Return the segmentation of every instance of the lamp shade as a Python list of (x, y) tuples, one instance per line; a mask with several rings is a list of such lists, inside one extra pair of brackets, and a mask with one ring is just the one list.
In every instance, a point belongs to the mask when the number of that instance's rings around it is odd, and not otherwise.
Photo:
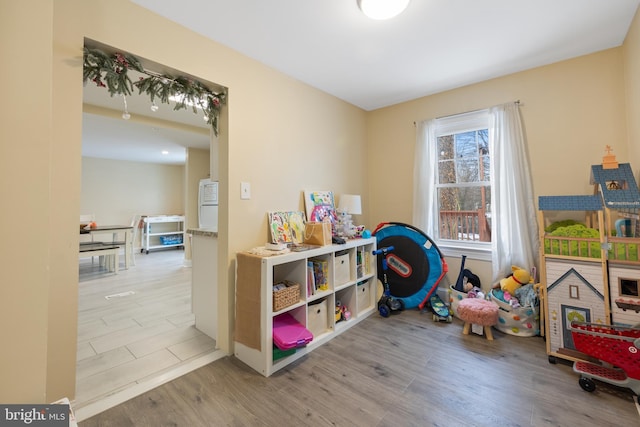
[(353, 195), (345, 194), (340, 197), (339, 203), (338, 210), (351, 214), (358, 215), (362, 213), (361, 204), (361, 199), (360, 195)]
[(379, 20), (383, 20), (392, 18), (398, 15), (405, 10), (408, 5), (410, 0), (357, 0), (359, 7), (366, 16), (372, 19)]

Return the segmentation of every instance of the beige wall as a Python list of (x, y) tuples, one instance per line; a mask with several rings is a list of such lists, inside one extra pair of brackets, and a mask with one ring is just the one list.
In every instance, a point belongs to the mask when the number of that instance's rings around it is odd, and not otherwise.
[[(169, 215), (173, 214), (185, 215), (185, 228), (198, 228), (198, 216), (197, 209), (199, 180), (210, 176), (210, 150), (188, 148), (185, 165), (181, 166), (82, 157), (81, 214), (94, 214), (98, 224), (129, 224), (133, 215)], [(188, 266), (191, 259), (191, 247), (187, 244), (185, 248), (185, 260)], [(140, 235), (134, 245), (140, 248)]]
[[(220, 238), (220, 300), (229, 303), (220, 308), (221, 328), (218, 343), (226, 352), (231, 350), (232, 311), (234, 254), (267, 241), (266, 211), (277, 209), (302, 209), (304, 188), (331, 189), (337, 194), (352, 193), (367, 194), (366, 167), (365, 112), (192, 33), (125, 0), (59, 0), (54, 3), (30, 0), (0, 4), (4, 57), (16, 59), (3, 64), (3, 91), (16, 102), (2, 105), (3, 141), (21, 141), (9, 151), (3, 143), (3, 193), (7, 205), (20, 207), (10, 212), (3, 210), (3, 223), (13, 225), (5, 236), (17, 245), (1, 259), (12, 268), (3, 277), (3, 296), (0, 307), (3, 341), (22, 344), (0, 353), (0, 402), (48, 402), (63, 396), (74, 397), (77, 305), (77, 219), (80, 206), (82, 91), (81, 56), (84, 36), (230, 88), (229, 104), (221, 119), (223, 125), (219, 139), (221, 196), (222, 203)], [(240, 181), (251, 182), (253, 198), (241, 201), (239, 195)], [(14, 226), (13, 224), (41, 224), (37, 229)]]
[[(371, 227), (384, 220), (410, 221), (412, 147), (416, 136), (412, 122), (520, 99), (530, 146), (536, 194), (588, 193), (588, 166), (600, 160), (604, 144), (612, 143), (620, 161), (629, 158), (622, 77), (622, 65), (635, 72), (638, 62), (636, 50), (623, 62), (623, 48), (611, 50), (367, 113), (205, 39), (124, 0), (62, 0), (50, 1), (0, 2), (0, 29), (3, 63), (2, 93), (12, 102), (0, 105), (2, 121), (1, 175), (3, 204), (13, 209), (2, 209), (3, 238), (12, 244), (2, 248), (3, 276), (0, 303), (0, 332), (5, 344), (0, 352), (0, 403), (49, 402), (63, 396), (74, 397), (77, 305), (77, 217), (80, 207), (82, 91), (80, 59), (84, 36), (229, 88), (229, 103), (223, 114), (219, 141), (221, 206), (219, 297), (230, 305), (220, 307), (221, 329), (218, 344), (229, 352), (231, 347), (234, 253), (264, 243), (267, 237), (266, 212), (273, 209), (303, 209), (303, 189), (332, 189), (336, 194), (355, 193), (363, 195), (364, 213), (360, 219)], [(239, 200), (240, 181), (251, 182), (252, 200)], [(634, 88), (627, 102), (637, 114), (638, 91)], [(627, 76), (627, 86), (639, 87), (636, 76)], [(637, 46), (637, 23), (635, 23), (631, 46)]]
[[(82, 157), (81, 200), (80, 214), (91, 213), (96, 214), (96, 223), (101, 224), (129, 224), (133, 215), (137, 214), (144, 215), (181, 215), (185, 213), (184, 197), (185, 193), (185, 166), (179, 165), (164, 165), (138, 162)], [(205, 151), (205, 159), (208, 160), (208, 151)]]
[(628, 129), (629, 159), (635, 175), (637, 179), (640, 174), (640, 69), (640, 13), (637, 13), (632, 23), (623, 45), (624, 61), (624, 75), (626, 102), (626, 113)]
[[(622, 48), (616, 48), (594, 54), (498, 78), (371, 112), (368, 116), (367, 127), (369, 145), (371, 217), (374, 223), (385, 221), (412, 222), (413, 155), (415, 140), (414, 122), (488, 107), (502, 103), (520, 100), (531, 163), (536, 199), (538, 195), (591, 194), (593, 190), (589, 183), (590, 165), (600, 163), (607, 143), (611, 145), (619, 161), (629, 161), (625, 108), (625, 90), (622, 77), (623, 71)], [(491, 266), (487, 263), (467, 258), (467, 266), (480, 276), (483, 286), (491, 286)], [(450, 268), (449, 279), (455, 282), (459, 266), (459, 259), (449, 259)]]
[[(184, 191), (186, 211), (186, 229), (198, 228), (198, 201), (199, 183), (201, 179), (210, 177), (210, 162), (211, 156), (210, 150), (205, 150), (192, 148), (188, 148), (187, 152), (185, 168), (185, 177), (186, 187)], [(191, 260), (191, 246), (187, 244), (185, 247), (185, 260)]]
[[(67, 268), (54, 265), (53, 258), (66, 265), (72, 261), (66, 254), (51, 254), (51, 245), (59, 236), (63, 239), (56, 243), (62, 246), (73, 244), (73, 238), (63, 236), (73, 234), (70, 224), (71, 218), (58, 222), (61, 210), (79, 208), (79, 154), (76, 163), (67, 165), (64, 172), (52, 165), (51, 155), (58, 160), (73, 150), (63, 146), (59, 152), (52, 152), (54, 114), (50, 107), (56, 95), (52, 84), (54, 64), (51, 43), (53, 5), (48, 2), (29, 1), (22, 3), (0, 1), (0, 52), (4, 58), (13, 58), (9, 65), (2, 64), (1, 92), (14, 101), (2, 104), (0, 118), (0, 183), (3, 200), (0, 215), (4, 239), (13, 243), (1, 247), (2, 278), (0, 285), (0, 335), (3, 341), (0, 356), (0, 402), (44, 402), (47, 393), (48, 365), (52, 357), (68, 357), (63, 350), (51, 349), (52, 341), (50, 332), (62, 327), (72, 329), (61, 335), (59, 345), (74, 347), (75, 325), (64, 321), (72, 317), (60, 312), (59, 322), (50, 306), (57, 303), (53, 294), (63, 280), (74, 281), (73, 275), (66, 274)], [(61, 198), (61, 179), (70, 183), (68, 198)], [(60, 206), (53, 205), (51, 191), (61, 199)], [(65, 295), (70, 297), (69, 306), (75, 307), (75, 295)], [(25, 94), (37, 94), (37, 102)], [(23, 43), (11, 42), (24, 39)]]

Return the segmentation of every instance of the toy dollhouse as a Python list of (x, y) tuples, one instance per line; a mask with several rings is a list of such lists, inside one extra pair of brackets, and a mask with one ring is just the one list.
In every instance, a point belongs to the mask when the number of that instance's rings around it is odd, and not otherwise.
[(638, 219), (640, 210), (640, 193), (629, 163), (620, 164), (615, 168), (607, 168), (604, 164), (592, 166), (591, 182), (596, 190), (602, 194), (604, 203), (608, 248), (608, 263), (609, 283), (612, 306), (611, 307), (612, 323), (621, 326), (632, 326), (640, 322), (640, 259), (638, 255), (638, 246), (640, 242), (639, 223)]
[(594, 194), (589, 196), (539, 196), (538, 216), (540, 227), (540, 264), (542, 285), (543, 319), (549, 360), (554, 363), (556, 357), (576, 361), (587, 357), (575, 350), (570, 329), (571, 320), (623, 326), (633, 326), (640, 323), (640, 260), (638, 256), (640, 196), (630, 165), (626, 163), (618, 164), (608, 147), (602, 163), (591, 167), (591, 183), (594, 187)]

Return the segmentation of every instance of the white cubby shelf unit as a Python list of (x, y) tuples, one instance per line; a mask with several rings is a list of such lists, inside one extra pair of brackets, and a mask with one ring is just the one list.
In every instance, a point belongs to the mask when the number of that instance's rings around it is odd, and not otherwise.
[[(184, 248), (185, 242), (185, 216), (181, 215), (159, 215), (155, 216), (143, 216), (142, 245), (141, 252), (148, 254), (150, 250), (157, 249), (164, 249), (172, 247)], [(166, 242), (163, 242), (162, 239), (170, 239)]]
[[(304, 251), (271, 256), (261, 256), (246, 252), (238, 253), (236, 265), (236, 315), (234, 345), (234, 353), (237, 358), (264, 376), (269, 376), (350, 328), (377, 311), (376, 306), (377, 283), (376, 262), (372, 252), (376, 247), (376, 238), (349, 239), (345, 244), (323, 246)], [(287, 351), (274, 350), (273, 331), (273, 321), (275, 317), (287, 312), (313, 333), (313, 340), (305, 346)], [(273, 286), (286, 281), (300, 284), (300, 300), (277, 311), (273, 311)], [(308, 272), (309, 262), (319, 261), (326, 266), (326, 289), (316, 289)], [(346, 321), (335, 313), (337, 301), (351, 313)]]

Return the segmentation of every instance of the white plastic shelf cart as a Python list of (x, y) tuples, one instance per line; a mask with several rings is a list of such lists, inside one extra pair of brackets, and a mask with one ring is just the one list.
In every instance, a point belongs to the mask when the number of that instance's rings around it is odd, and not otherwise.
[(151, 216), (143, 217), (144, 228), (143, 226), (142, 245), (141, 252), (145, 252), (148, 254), (150, 250), (163, 248), (178, 247), (184, 247), (185, 235), (185, 217), (178, 215), (161, 215), (157, 216)]

